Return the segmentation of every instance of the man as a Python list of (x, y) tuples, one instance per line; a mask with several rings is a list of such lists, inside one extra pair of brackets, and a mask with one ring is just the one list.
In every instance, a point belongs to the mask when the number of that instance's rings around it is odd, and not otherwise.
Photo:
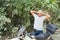
[(42, 13), (44, 12), (40, 10), (36, 11), (30, 11), (32, 15), (34, 18), (34, 27), (33, 27), (35, 31), (35, 35), (40, 35), (38, 34), (43, 33), (43, 23), (45, 19), (49, 20), (50, 16), (46, 11), (46, 13)]

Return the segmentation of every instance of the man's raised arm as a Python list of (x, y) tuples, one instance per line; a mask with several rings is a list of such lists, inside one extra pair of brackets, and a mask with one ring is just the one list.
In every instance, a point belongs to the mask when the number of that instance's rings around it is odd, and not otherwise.
[(33, 15), (37, 12), (32, 10), (30, 11), (32, 15), (33, 16), (35, 16)]
[(45, 14), (47, 20), (49, 21), (49, 20), (51, 16), (49, 14)]

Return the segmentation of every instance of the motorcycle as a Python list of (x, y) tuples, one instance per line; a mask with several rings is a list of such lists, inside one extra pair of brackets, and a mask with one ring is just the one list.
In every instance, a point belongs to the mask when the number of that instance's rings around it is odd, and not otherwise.
[(26, 30), (26, 27), (24, 26), (22, 26), (18, 32), (17, 37), (15, 38), (9, 39), (12, 40), (53, 40), (52, 36), (50, 35), (55, 34), (56, 30), (58, 29), (56, 25), (52, 24), (48, 24), (46, 27), (46, 32), (42, 34), (40, 34), (36, 36), (35, 37), (34, 32), (30, 33), (29, 34)]

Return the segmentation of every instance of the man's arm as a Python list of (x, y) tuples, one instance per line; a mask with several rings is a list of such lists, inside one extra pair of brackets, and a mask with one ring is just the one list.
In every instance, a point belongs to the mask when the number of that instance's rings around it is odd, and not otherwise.
[(47, 13), (45, 14), (43, 15), (45, 15), (47, 20), (49, 21), (49, 20), (51, 16)]
[(36, 12), (37, 11), (32, 11), (33, 10), (30, 11), (32, 15), (33, 17), (34, 15)]

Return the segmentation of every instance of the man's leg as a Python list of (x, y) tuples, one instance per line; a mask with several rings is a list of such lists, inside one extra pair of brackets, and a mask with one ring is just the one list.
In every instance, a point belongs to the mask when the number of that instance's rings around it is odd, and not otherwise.
[(34, 35), (36, 35), (43, 34), (43, 30), (35, 30), (34, 28)]
[(39, 31), (38, 31), (34, 34), (36, 35), (43, 34), (43, 31), (41, 30)]

